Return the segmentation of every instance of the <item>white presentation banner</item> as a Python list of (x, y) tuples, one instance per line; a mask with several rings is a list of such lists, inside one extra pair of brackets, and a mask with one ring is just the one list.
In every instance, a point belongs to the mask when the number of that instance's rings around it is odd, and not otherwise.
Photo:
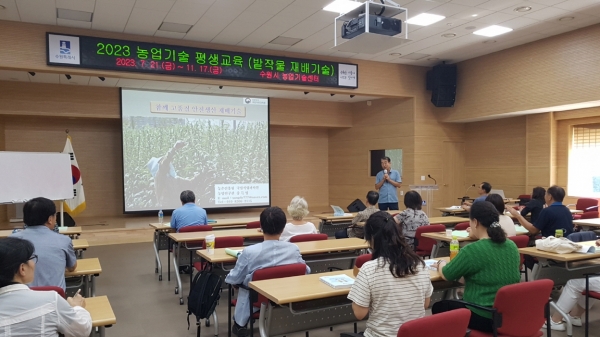
[(259, 183), (257, 184), (215, 184), (215, 204), (219, 205), (236, 204), (269, 204), (269, 184)]
[(226, 105), (202, 104), (188, 103), (168, 102), (150, 101), (150, 109), (152, 113), (164, 113), (181, 114), (200, 115), (211, 116), (244, 117), (246, 116), (246, 109), (244, 106)]

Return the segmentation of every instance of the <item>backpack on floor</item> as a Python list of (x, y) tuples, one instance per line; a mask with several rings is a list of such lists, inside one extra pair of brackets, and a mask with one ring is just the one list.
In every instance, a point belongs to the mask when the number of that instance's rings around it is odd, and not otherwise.
[(192, 281), (188, 298), (188, 308), (187, 312), (188, 330), (190, 325), (189, 316), (193, 314), (195, 316), (198, 329), (198, 336), (200, 332), (200, 320), (209, 318), (213, 313), (220, 298), (220, 294), (222, 282), (221, 277), (209, 270), (204, 270), (197, 273), (194, 277)]

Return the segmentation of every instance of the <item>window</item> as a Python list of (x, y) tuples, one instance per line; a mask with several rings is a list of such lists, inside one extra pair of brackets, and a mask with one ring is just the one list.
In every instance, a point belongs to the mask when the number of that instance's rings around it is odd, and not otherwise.
[(600, 198), (600, 124), (587, 124), (585, 125), (574, 125), (573, 130), (571, 149), (569, 160), (569, 174), (568, 185), (569, 195), (584, 197)]

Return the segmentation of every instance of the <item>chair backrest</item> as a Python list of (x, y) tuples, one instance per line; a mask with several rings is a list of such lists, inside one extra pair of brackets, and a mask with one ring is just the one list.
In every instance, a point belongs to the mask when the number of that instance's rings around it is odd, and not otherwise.
[(415, 247), (415, 251), (423, 252), (426, 256), (430, 254), (434, 245), (436, 244), (436, 240), (428, 238), (422, 236), (423, 233), (438, 232), (445, 232), (446, 226), (439, 224), (434, 225), (422, 226), (417, 228), (415, 238), (418, 242), (418, 246)]
[(540, 329), (545, 321), (545, 307), (549, 300), (554, 283), (552, 280), (545, 279), (535, 281), (518, 283), (502, 287), (496, 294), (494, 305), (498, 312), (502, 314), (502, 325), (498, 330), (498, 335), (506, 335), (514, 337), (527, 337), (535, 335)]
[(372, 254), (363, 254), (359, 256), (358, 256), (355, 261), (355, 265), (357, 268), (361, 268), (364, 263), (368, 261), (372, 260)]
[(583, 213), (581, 213), (579, 219), (589, 219), (598, 218), (599, 216), (599, 211), (595, 210), (597, 211), (586, 211)]
[(60, 287), (54, 286), (39, 286), (35, 287), (30, 287), (31, 290), (38, 291), (54, 291), (60, 295), (62, 297), (66, 299), (66, 295), (64, 290)]
[(397, 337), (412, 337), (433, 336), (456, 337), (465, 337), (471, 314), (471, 310), (462, 308), (424, 317), (407, 322), (401, 325), (397, 333)]
[(290, 238), (290, 242), (294, 243), (301, 242), (315, 241), (328, 240), (328, 235), (326, 234), (302, 234), (300, 235), (296, 235)]
[[(272, 279), (276, 279), (297, 276), (306, 275), (306, 265), (301, 263), (295, 263), (297, 264), (292, 264), (270, 267), (257, 270), (253, 273), (252, 281), (256, 281)], [(258, 296), (258, 301), (254, 303), (254, 306), (260, 307), (260, 303), (264, 303), (268, 301), (266, 297), (260, 294)]]
[[(527, 235), (518, 235), (509, 237), (508, 238), (516, 244), (517, 248), (525, 248), (528, 246), (529, 242), (529, 236)], [(520, 264), (521, 266), (524, 262), (524, 255), (520, 253)]]
[[(209, 225), (190, 225), (192, 226), (188, 226), (180, 228), (179, 231), (180, 233), (193, 232), (212, 231), (213, 227)], [(204, 241), (190, 241), (185, 243), (186, 248), (198, 248), (204, 245)]]
[(580, 232), (572, 233), (566, 237), (573, 242), (579, 242), (596, 240), (597, 236), (595, 232), (591, 231), (584, 231)]
[(576, 205), (576, 209), (585, 211), (585, 209), (594, 206), (598, 206), (598, 199), (588, 198), (579, 198), (577, 201)]
[(463, 222), (455, 225), (454, 230), (465, 230), (470, 227), (470, 222)]
[[(215, 240), (215, 248), (225, 248), (242, 247), (244, 243), (244, 238), (240, 236), (230, 236), (228, 237), (216, 237)], [(206, 249), (206, 243), (204, 240), (202, 247), (202, 249)]]
[(246, 228), (249, 229), (256, 229), (260, 228), (260, 221), (254, 221), (246, 224)]
[(521, 206), (526, 205), (530, 200), (531, 202), (531, 195), (524, 194), (526, 195), (519, 195), (518, 197), (519, 201), (519, 205)]

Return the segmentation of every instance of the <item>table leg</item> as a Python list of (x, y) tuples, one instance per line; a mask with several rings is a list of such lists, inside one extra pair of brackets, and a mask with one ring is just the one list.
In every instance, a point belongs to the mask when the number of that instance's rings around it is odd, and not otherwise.
[(190, 258), (190, 286), (191, 286), (193, 279), (193, 261), (192, 263), (193, 257), (193, 250), (189, 250)]
[(167, 260), (168, 266), (168, 281), (170, 281), (170, 257), (172, 246), (171, 240), (169, 236), (168, 241), (168, 249), (167, 247), (168, 256)]
[(161, 235), (159, 231), (155, 231), (154, 236), (154, 243), (155, 261), (155, 273), (159, 273), (159, 281), (162, 281), (162, 267), (158, 248), (159, 246), (160, 235)]
[(261, 303), (260, 311), (259, 316), (259, 329), (260, 337), (268, 337), (268, 333), (267, 328), (265, 325), (265, 319), (266, 311), (267, 307), (265, 303)]
[(105, 337), (105, 328), (104, 326), (100, 326), (98, 330), (98, 333), (99, 337)]
[(84, 297), (91, 297), (90, 294), (89, 278), (88, 275), (84, 275)]
[(440, 246), (440, 241), (436, 241), (436, 244), (432, 246), (431, 257), (432, 259), (437, 258), (438, 250), (439, 244)]
[(180, 254), (180, 245), (176, 242), (173, 246), (173, 264), (177, 281), (177, 286), (175, 289), (175, 294), (179, 294), (180, 300), (180, 305), (183, 305), (182, 283), (181, 278), (179, 273), (179, 269), (178, 258)]
[(96, 287), (95, 286), (96, 280), (95, 275), (91, 275), (91, 297), (95, 297), (95, 291)]

